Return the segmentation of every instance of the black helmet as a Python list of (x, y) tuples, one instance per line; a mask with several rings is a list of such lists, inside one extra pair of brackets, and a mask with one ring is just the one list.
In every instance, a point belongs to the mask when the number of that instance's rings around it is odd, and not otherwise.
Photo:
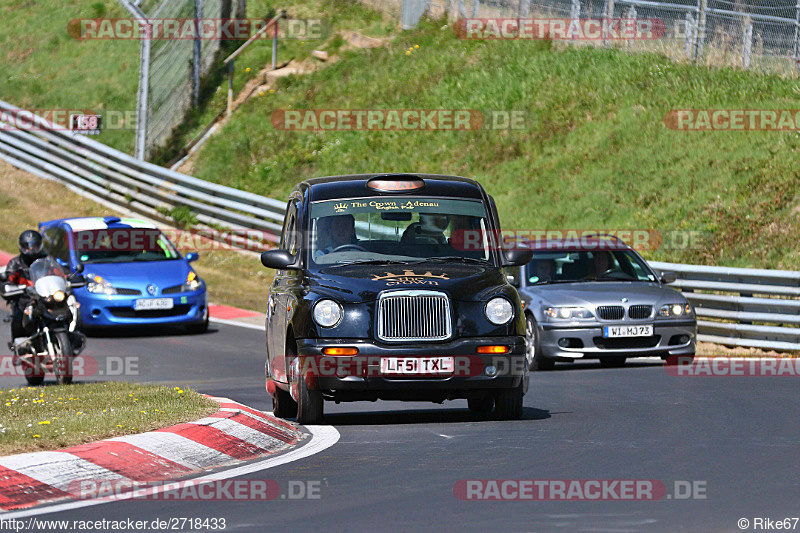
[(19, 236), (19, 249), (24, 259), (29, 260), (37, 258), (42, 256), (42, 236), (37, 231), (31, 230), (26, 230)]

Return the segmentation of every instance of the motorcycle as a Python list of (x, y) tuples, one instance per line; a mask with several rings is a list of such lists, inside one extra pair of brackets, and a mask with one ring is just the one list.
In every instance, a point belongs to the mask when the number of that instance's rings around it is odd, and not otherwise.
[(86, 281), (81, 274), (82, 264), (76, 273), (68, 276), (61, 265), (50, 256), (34, 261), (30, 268), (30, 276), (34, 286), (5, 284), (3, 288), (2, 297), (7, 301), (26, 295), (31, 299), (24, 311), (22, 325), (26, 332), (33, 332), (30, 336), (13, 339), (9, 344), (12, 351), (14, 365), (22, 366), (28, 385), (39, 385), (43, 382), (45, 371), (54, 373), (59, 384), (72, 384), (72, 360), (84, 350), (86, 342), (86, 336), (74, 329), (77, 316), (77, 303), (70, 289), (86, 285)]

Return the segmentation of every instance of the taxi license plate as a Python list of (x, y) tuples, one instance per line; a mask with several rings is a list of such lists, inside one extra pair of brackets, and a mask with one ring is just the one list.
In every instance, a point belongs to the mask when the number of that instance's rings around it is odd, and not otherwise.
[(630, 326), (605, 326), (603, 329), (603, 336), (607, 338), (622, 337), (645, 337), (653, 335), (653, 325), (632, 325)]
[(172, 309), (174, 305), (173, 298), (156, 298), (152, 299), (139, 299), (134, 302), (134, 310), (138, 311), (145, 310), (157, 310)]
[(451, 374), (454, 370), (454, 357), (416, 357), (412, 358), (390, 357), (385, 357), (381, 359), (381, 374), (411, 375)]

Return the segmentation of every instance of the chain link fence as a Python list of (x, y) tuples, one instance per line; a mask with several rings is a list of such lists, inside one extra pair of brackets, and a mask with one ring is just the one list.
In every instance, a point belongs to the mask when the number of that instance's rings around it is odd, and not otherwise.
[[(166, 144), (176, 127), (180, 125), (189, 109), (198, 104), (201, 81), (214, 67), (221, 46), (221, 40), (204, 38), (186, 39), (148, 39), (144, 37), (142, 41), (140, 60), (140, 85), (137, 100), (136, 158), (145, 159), (158, 148)], [(246, 17), (246, 2), (242, 0), (138, 0), (119, 0), (131, 13), (147, 20), (166, 19), (222, 19)]]
[[(364, 4), (395, 15), (405, 29), (413, 28), (425, 13), (437, 18), (447, 14), (450, 19), (488, 17), (596, 19), (613, 17), (625, 19), (659, 19), (664, 23), (665, 33), (661, 38), (652, 40), (602, 40), (594, 43), (636, 50), (661, 52), (677, 60), (687, 60), (711, 66), (731, 66), (796, 75), (800, 58), (799, 36), (800, 22), (800, 0), (772, 0), (764, 3), (745, 0), (454, 0), (362, 0)], [(573, 41), (573, 44), (582, 44), (588, 41)]]

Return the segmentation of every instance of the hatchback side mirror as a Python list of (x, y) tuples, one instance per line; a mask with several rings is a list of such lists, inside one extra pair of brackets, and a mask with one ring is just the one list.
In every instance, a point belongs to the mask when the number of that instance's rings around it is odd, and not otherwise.
[(515, 249), (504, 251), (506, 262), (509, 266), (523, 266), (530, 262), (533, 258), (533, 250)]
[(263, 266), (278, 270), (292, 269), (296, 258), (287, 251), (275, 249), (266, 251), (261, 254), (261, 261)]
[(76, 268), (75, 266), (74, 271), (76, 274), (80, 274), (83, 273), (84, 269), (85, 268), (83, 263), (77, 263)]
[(193, 262), (197, 261), (199, 258), (199, 254), (195, 252), (189, 252), (191, 253), (187, 253), (185, 257), (186, 261), (190, 263)]
[(660, 279), (663, 284), (669, 284), (673, 283), (677, 280), (677, 276), (675, 272), (669, 271), (665, 271), (661, 273)]

